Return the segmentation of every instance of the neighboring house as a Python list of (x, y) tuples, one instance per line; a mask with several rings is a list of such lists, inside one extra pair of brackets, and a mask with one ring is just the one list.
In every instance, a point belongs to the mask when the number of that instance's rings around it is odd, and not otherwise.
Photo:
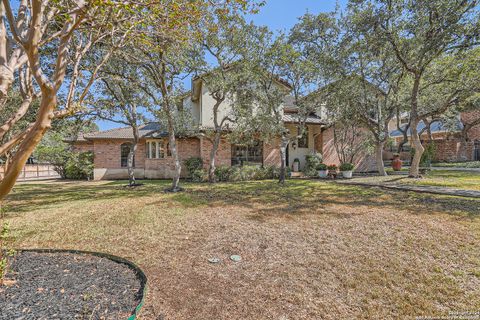
[[(72, 143), (76, 151), (92, 151), (94, 155), (94, 180), (128, 178), (127, 167), (127, 158), (133, 138), (132, 128), (127, 127), (81, 135)], [(135, 159), (136, 177), (150, 179), (172, 178), (174, 173), (174, 163), (169, 151), (167, 131), (157, 123), (149, 123), (140, 127), (140, 139)], [(326, 127), (325, 119), (312, 112), (306, 120), (306, 131), (304, 137), (290, 144), (287, 151), (287, 165), (291, 168), (295, 158), (300, 159), (300, 169), (304, 168), (306, 155), (314, 153), (322, 153), (326, 163), (339, 163), (333, 144), (333, 136), (332, 129)], [(258, 141), (251, 145), (233, 145), (226, 139), (222, 139), (216, 158), (216, 166), (232, 166), (247, 163), (251, 164), (280, 166), (279, 141)], [(192, 83), (192, 89), (190, 93), (184, 100), (184, 110), (190, 110), (196, 126), (202, 131), (213, 127), (213, 109), (214, 101), (202, 80), (197, 78)], [(181, 161), (191, 157), (199, 157), (203, 159), (205, 169), (209, 164), (209, 156), (211, 148), (211, 142), (200, 134), (187, 137), (177, 137), (178, 150)], [(293, 104), (291, 97), (287, 96), (284, 103), (281, 107), (283, 111), (283, 120), (293, 136), (297, 136), (296, 118), (296, 108)], [(358, 171), (370, 171), (375, 164), (362, 158), (358, 166)], [(220, 109), (222, 113), (229, 113), (229, 103), (224, 102)], [(185, 176), (186, 170), (181, 172)], [(283, 82), (278, 84), (285, 86)]]
[[(468, 139), (462, 138), (463, 134), (464, 126), (472, 123), (480, 118), (480, 111), (462, 112), (454, 128), (449, 128), (440, 121), (433, 121), (430, 126), (431, 137), (435, 145), (435, 150), (434, 161), (445, 161), (449, 162), (464, 161), (480, 161), (480, 125), (473, 126), (468, 132)], [(396, 119), (391, 121), (390, 130), (390, 136), (393, 140), (393, 144), (390, 149), (385, 150), (384, 159), (389, 160), (393, 158), (393, 153), (397, 152), (397, 147), (404, 139), (403, 134), (400, 130), (396, 129)], [(411, 156), (410, 150), (411, 130), (407, 131), (408, 140), (400, 154), (402, 159), (406, 160), (410, 160)], [(426, 144), (429, 140), (429, 135), (424, 122), (420, 122), (417, 128), (421, 136), (422, 143)], [(402, 128), (405, 128), (407, 120), (405, 118), (401, 124)]]

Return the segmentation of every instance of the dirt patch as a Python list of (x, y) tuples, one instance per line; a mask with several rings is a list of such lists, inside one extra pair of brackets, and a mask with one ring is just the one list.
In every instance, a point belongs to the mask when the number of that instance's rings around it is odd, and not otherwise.
[(141, 300), (142, 292), (141, 280), (137, 276), (136, 272), (126, 265), (115, 262), (109, 259), (84, 254), (20, 252), (14, 256), (8, 278), (13, 280), (10, 285), (0, 288), (0, 319), (127, 319), (132, 313)]

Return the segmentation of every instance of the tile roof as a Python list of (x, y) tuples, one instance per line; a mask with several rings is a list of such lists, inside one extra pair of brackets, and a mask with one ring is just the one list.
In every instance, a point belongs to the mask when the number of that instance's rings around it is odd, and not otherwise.
[[(296, 114), (289, 113), (285, 113), (282, 120), (287, 123), (298, 123), (299, 121), (298, 116), (297, 118)], [(308, 124), (325, 124), (325, 122), (319, 117), (315, 115), (311, 115), (307, 117), (306, 122)]]
[[(431, 132), (441, 132), (448, 131), (448, 128), (440, 121), (436, 121), (431, 124)], [(393, 137), (398, 137), (403, 136), (402, 132), (401, 131), (397, 129), (390, 132), (390, 136)], [(417, 127), (417, 131), (419, 132), (423, 130), (425, 127), (425, 125), (422, 120), (418, 125)], [(459, 120), (457, 124), (456, 122), (456, 129), (457, 131), (461, 131), (463, 129), (463, 125)], [(409, 137), (411, 134), (411, 128), (409, 128), (407, 134)], [(405, 124), (402, 128), (403, 128), (407, 127), (406, 126)]]
[[(88, 140), (97, 139), (133, 139), (133, 133), (131, 127), (121, 127), (123, 128), (118, 128), (102, 131), (86, 134), (85, 133), (84, 138)], [(161, 129), (160, 124), (158, 123), (148, 123), (139, 127), (140, 139), (154, 134), (158, 135)]]

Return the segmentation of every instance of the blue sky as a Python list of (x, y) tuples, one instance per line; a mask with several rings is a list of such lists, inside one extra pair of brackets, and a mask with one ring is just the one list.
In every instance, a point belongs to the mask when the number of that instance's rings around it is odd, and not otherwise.
[[(298, 21), (298, 18), (307, 12), (314, 13), (333, 11), (338, 3), (342, 6), (346, 3), (347, 0), (323, 0), (267, 0), (266, 4), (258, 14), (250, 16), (250, 19), (259, 25), (266, 25), (271, 29), (276, 31), (280, 30), (287, 31)], [(102, 131), (103, 130), (118, 127), (120, 126), (118, 124), (106, 121), (98, 121), (97, 123)]]

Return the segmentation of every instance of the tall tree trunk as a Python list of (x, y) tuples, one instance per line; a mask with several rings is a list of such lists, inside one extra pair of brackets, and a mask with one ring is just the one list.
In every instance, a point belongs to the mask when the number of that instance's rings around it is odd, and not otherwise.
[(387, 174), (385, 170), (385, 168), (383, 158), (383, 153), (385, 141), (377, 141), (375, 146), (376, 162), (377, 170), (380, 176), (386, 176)]
[(416, 74), (412, 90), (411, 101), (411, 138), (414, 150), (415, 150), (410, 169), (409, 173), (409, 177), (418, 178), (421, 158), (424, 151), (424, 148), (421, 142), (420, 137), (418, 131), (419, 118), (418, 113), (418, 95), (420, 84), (421, 74)]
[(167, 119), (169, 136), (169, 145), (170, 149), (174, 162), (175, 168), (175, 172), (174, 176), (172, 180), (172, 186), (169, 191), (173, 192), (177, 192), (182, 191), (182, 189), (179, 184), (180, 184), (181, 170), (181, 165), (176, 143), (176, 133), (174, 125), (174, 121), (172, 113), (170, 107), (171, 107), (167, 99), (163, 100), (167, 102), (165, 105), (165, 111)]
[(221, 130), (219, 131), (216, 130), (214, 138), (212, 142), (212, 148), (210, 154), (209, 170), (208, 174), (210, 183), (214, 183), (216, 182), (216, 178), (215, 173), (216, 167), (215, 160), (219, 145), (220, 145), (221, 137)]
[(3, 179), (0, 183), (0, 200), (3, 200), (13, 187), (17, 179), (28, 159), (39, 143), (48, 129), (50, 128), (52, 119), (54, 115), (53, 111), (57, 104), (56, 96), (54, 90), (45, 89), (42, 95), (40, 107), (36, 121), (34, 126), (28, 133), (25, 138), (20, 144)]
[(281, 162), (279, 178), (279, 182), (280, 184), (284, 184), (286, 179), (286, 151), (289, 143), (289, 139), (287, 138), (285, 134), (283, 134), (281, 139), (280, 146), (280, 154)]
[(129, 182), (129, 186), (133, 186), (136, 184), (135, 171), (135, 165), (134, 161), (138, 146), (139, 135), (138, 128), (136, 125), (133, 129), (134, 140), (128, 156), (128, 168)]

